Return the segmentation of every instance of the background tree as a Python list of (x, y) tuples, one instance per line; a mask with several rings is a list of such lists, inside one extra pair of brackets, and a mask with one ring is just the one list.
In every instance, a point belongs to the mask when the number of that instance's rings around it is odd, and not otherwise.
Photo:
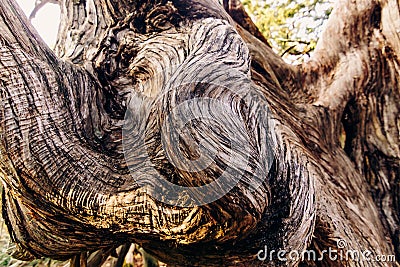
[[(321, 253), (329, 248), (373, 251), (374, 255), (391, 255), (399, 251), (399, 117), (398, 56), (400, 47), (398, 35), (400, 11), (397, 1), (339, 1), (310, 61), (298, 66), (288, 65), (272, 51), (237, 1), (189, 1), (65, 1), (61, 3), (63, 16), (55, 54), (45, 46), (12, 0), (1, 0), (0, 5), (0, 71), (2, 107), (1, 120), (2, 138), (0, 147), (3, 184), (3, 214), (16, 247), (15, 256), (26, 259), (42, 256), (57, 258), (73, 258), (72, 265), (95, 265), (122, 243), (137, 242), (159, 259), (173, 265), (232, 265), (387, 266), (388, 262), (354, 261), (345, 258), (282, 262), (276, 255), (269, 261), (261, 261), (255, 256), (265, 245), (271, 250), (301, 251), (308, 248)], [(88, 252), (98, 250), (95, 256), (88, 258)], [(346, 137), (342, 148), (340, 140), (344, 132)], [(221, 199), (212, 198), (222, 192)]]
[(289, 0), (271, 1), (258, 1), (244, 0), (243, 4), (246, 10), (257, 26), (270, 43), (274, 50), (286, 60), (290, 62), (302, 61), (310, 57), (310, 52), (314, 50), (319, 37), (324, 28), (324, 24), (332, 11), (333, 1), (324, 0), (302, 1)]

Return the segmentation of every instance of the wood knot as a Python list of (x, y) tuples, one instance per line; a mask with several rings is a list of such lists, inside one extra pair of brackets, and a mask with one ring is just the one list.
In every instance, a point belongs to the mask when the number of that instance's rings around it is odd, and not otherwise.
[(166, 30), (173, 27), (173, 26), (177, 21), (178, 15), (178, 11), (174, 5), (173, 6), (172, 2), (168, 1), (165, 5), (159, 5), (157, 6), (148, 13), (145, 20), (146, 26), (146, 32), (158, 31), (162, 30)]

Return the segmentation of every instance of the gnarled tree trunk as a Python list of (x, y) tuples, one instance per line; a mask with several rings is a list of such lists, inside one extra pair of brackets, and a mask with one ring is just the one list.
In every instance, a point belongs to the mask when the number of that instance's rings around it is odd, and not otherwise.
[[(60, 0), (62, 16), (57, 45), (54, 54), (41, 40), (26, 20), (13, 0), (0, 0), (1, 159), (0, 164), (3, 183), (3, 215), (17, 249), (13, 256), (28, 260), (35, 257), (72, 258), (86, 262), (85, 252), (97, 250), (108, 251), (121, 244), (135, 242), (159, 259), (174, 266), (281, 266), (397, 266), (396, 262), (373, 261), (379, 255), (399, 255), (399, 220), (400, 106), (399, 101), (400, 9), (397, 0), (372, 1), (337, 1), (335, 10), (311, 60), (299, 66), (288, 65), (273, 52), (237, 1), (187, 0), (118, 1), (114, 0)], [(352, 260), (345, 256), (348, 250), (373, 253), (369, 259)], [(289, 252), (315, 251), (320, 259), (288, 257)], [(325, 254), (329, 249), (338, 250), (336, 259)]]

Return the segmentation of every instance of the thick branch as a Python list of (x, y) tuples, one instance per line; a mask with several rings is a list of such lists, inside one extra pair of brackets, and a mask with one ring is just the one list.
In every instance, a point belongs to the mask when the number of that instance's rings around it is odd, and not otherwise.
[[(319, 198), (319, 212), (315, 235), (319, 236), (323, 230), (324, 234), (314, 240), (326, 240), (325, 234), (328, 229), (332, 230), (331, 237), (343, 235), (340, 229), (356, 227), (367, 231), (372, 220), (375, 228), (380, 223), (378, 217), (383, 218), (382, 223), (385, 229), (379, 230), (386, 235), (391, 235), (394, 245), (398, 247), (398, 188), (399, 158), (398, 154), (399, 142), (398, 138), (399, 128), (394, 124), (398, 115), (398, 105), (399, 89), (396, 81), (398, 76), (397, 49), (399, 38), (395, 30), (398, 26), (399, 9), (397, 1), (377, 3), (373, 1), (356, 2), (338, 1), (325, 31), (310, 62), (294, 68), (289, 67), (274, 56), (271, 51), (249, 34), (241, 33), (242, 37), (248, 42), (252, 52), (254, 71), (261, 75), (252, 77), (270, 86), (271, 81), (278, 80), (284, 89), (289, 87), (290, 96), (280, 92), (274, 93), (280, 95), (281, 100), (286, 98), (307, 110), (304, 114), (298, 116), (304, 118), (296, 132), (302, 132), (302, 127), (309, 136), (303, 138), (310, 144), (317, 144), (322, 151), (322, 158), (329, 157), (325, 162), (336, 162), (328, 167), (336, 170), (321, 178), (321, 185), (317, 185)], [(342, 121), (347, 135), (345, 150), (354, 163), (350, 163), (339, 147), (339, 140), (343, 131)], [(357, 207), (359, 217), (346, 221), (349, 216), (339, 211), (353, 209), (349, 204), (360, 203)], [(336, 194), (344, 190), (351, 201), (343, 200)], [(347, 222), (340, 226), (329, 226), (329, 220)], [(318, 247), (335, 247), (335, 239), (323, 245), (318, 243)], [(359, 244), (352, 244), (360, 247), (367, 246), (356, 237), (350, 237)], [(378, 208), (374, 207), (370, 198), (370, 186), (374, 187), (372, 196)], [(363, 210), (363, 203), (370, 203), (371, 207)], [(309, 132), (308, 122), (316, 128)], [(335, 199), (339, 206), (331, 203), (330, 199)], [(342, 170), (338, 170), (336, 166), (347, 166)], [(380, 162), (379, 166), (374, 167), (375, 162)], [(358, 225), (350, 226), (354, 220)], [(334, 215), (343, 217), (335, 220)], [(366, 223), (361, 228), (362, 220)], [(341, 189), (334, 184), (340, 184)], [(356, 168), (351, 167), (355, 162)], [(380, 242), (386, 243), (383, 238)], [(323, 143), (327, 145), (324, 150)]]
[[(389, 86), (397, 87), (398, 65), (392, 50), (378, 49), (387, 36), (376, 30), (377, 4), (372, 2), (357, 4), (350, 1), (343, 2), (325, 36), (335, 35), (331, 42), (322, 41), (312, 62), (296, 67), (287, 65), (263, 42), (253, 36), (256, 32), (237, 2), (197, 1), (96, 1), (64, 1), (62, 5), (63, 22), (56, 51), (66, 61), (60, 61), (38, 40), (14, 8), (14, 3), (0, 1), (1, 27), (0, 73), (3, 105), (2, 118), (1, 168), (5, 187), (3, 211), (14, 239), (28, 256), (72, 256), (86, 250), (135, 241), (166, 262), (183, 265), (205, 264), (215, 266), (238, 261), (248, 266), (259, 265), (256, 254), (262, 248), (302, 251), (310, 246), (319, 251), (336, 247), (337, 239), (347, 240), (349, 249), (372, 250), (379, 254), (393, 254), (393, 244), (387, 242), (388, 235), (395, 240), (398, 229), (398, 214), (389, 214), (399, 197), (389, 189), (398, 190), (398, 143), (398, 127), (390, 121), (398, 112), (398, 91), (389, 95)], [(358, 264), (342, 259), (334, 263), (326, 259), (321, 266), (352, 266)], [(343, 122), (347, 134), (346, 147), (341, 149), (338, 137)], [(374, 181), (365, 177), (378, 177), (378, 190), (370, 194)], [(372, 160), (380, 162), (367, 171), (363, 170)], [(359, 126), (355, 132), (348, 125), (355, 120)], [(281, 261), (275, 258), (266, 265), (281, 265)], [(378, 76), (373, 76), (372, 64), (379, 67)], [(237, 23), (223, 10), (224, 5)], [(361, 29), (359, 35), (350, 34), (356, 29)], [(383, 105), (373, 106), (379, 99)]]
[[(227, 171), (225, 159), (231, 157), (242, 157), (243, 149), (241, 142), (250, 140), (246, 135), (257, 131), (260, 136), (266, 136), (267, 125), (261, 122), (245, 126), (243, 119), (250, 121), (262, 111), (258, 104), (248, 106), (248, 110), (240, 110), (241, 101), (252, 101), (254, 90), (244, 91), (243, 99), (223, 87), (235, 82), (248, 81), (249, 63), (247, 49), (229, 24), (214, 18), (182, 25), (180, 29), (155, 36), (147, 35), (147, 45), (133, 57), (130, 51), (121, 51), (129, 60), (125, 69), (130, 69), (125, 80), (121, 77), (115, 80), (109, 79), (110, 66), (104, 64), (94, 65), (100, 78), (107, 77), (107, 81), (102, 80), (105, 89), (109, 87), (122, 97), (113, 104), (122, 106), (115, 109), (108, 105), (104, 95), (112, 96), (112, 91), (102, 91), (96, 80), (84, 70), (53, 58), (49, 52), (49, 57), (26, 52), (9, 30), (4, 35), (14, 42), (3, 41), (1, 51), (2, 97), (4, 101), (2, 123), (3, 135), (2, 144), (2, 166), (5, 188), (3, 211), (13, 237), (24, 256), (44, 256), (61, 257), (77, 255), (80, 251), (109, 246), (128, 240), (138, 241), (151, 248), (164, 239), (166, 246), (179, 244), (178, 250), (186, 250), (189, 244), (204, 242), (226, 243), (241, 240), (253, 231), (268, 203), (267, 185), (262, 183), (266, 175), (267, 154), (266, 143), (249, 155), (249, 160)], [(227, 117), (212, 117), (221, 125), (219, 130), (226, 132), (226, 127), (239, 127), (237, 139), (230, 139), (237, 148), (223, 144), (224, 137), (214, 132), (205, 123), (203, 128), (194, 126), (201, 140), (188, 139), (188, 149), (203, 139), (212, 141), (205, 149), (218, 151), (218, 161), (194, 179), (187, 173), (165, 161), (165, 157), (174, 157), (174, 151), (164, 151), (159, 139), (164, 120), (173, 125), (164, 115), (171, 113), (175, 106), (167, 101), (176, 96), (176, 104), (191, 97), (192, 90), (203, 91), (197, 96), (205, 99), (218, 97), (236, 100), (228, 103), (232, 110), (215, 110), (222, 114), (235, 114), (235, 121), (227, 125)], [(243, 178), (234, 190), (210, 206), (181, 208), (166, 205), (154, 199), (154, 191), (162, 191), (160, 184), (152, 184), (155, 177), (160, 176), (157, 167), (167, 180), (178, 179), (177, 184), (187, 186), (204, 185), (218, 177), (218, 173), (225, 172), (227, 182), (235, 178), (236, 173), (243, 173)], [(172, 55), (176, 62), (164, 61), (145, 65), (141, 56), (151, 54), (152, 46), (165, 40), (165, 48), (170, 50), (171, 35), (181, 36), (181, 51)], [(122, 118), (115, 112), (125, 108), (123, 102), (133, 109), (134, 120), (128, 132), (133, 141), (128, 148), (127, 163), (123, 157), (121, 145)], [(169, 64), (169, 72), (162, 74), (161, 80), (151, 80), (144, 70), (151, 70), (158, 63)], [(114, 61), (113, 56), (101, 51), (95, 54), (99, 63), (104, 59)], [(26, 22), (13, 23), (14, 32), (22, 33)], [(249, 192), (250, 179), (260, 179), (260, 185)], [(139, 77), (149, 81), (142, 92), (136, 81)], [(137, 177), (149, 183), (150, 188), (138, 188)], [(192, 205), (182, 202), (187, 196), (179, 193), (175, 205)], [(224, 77), (226, 66), (236, 70), (237, 74)], [(25, 32), (24, 40), (34, 42), (32, 34)], [(185, 69), (194, 70), (192, 79), (185, 75)], [(12, 23), (4, 17), (2, 28)], [(168, 87), (162, 79), (175, 81)], [(202, 42), (204, 38), (219, 40), (215, 42)], [(219, 57), (226, 60), (213, 63), (212, 59)], [(212, 189), (223, 188), (219, 181)], [(127, 49), (135, 43), (122, 43)], [(181, 84), (194, 84), (180, 90)], [(124, 36), (129, 42), (129, 30)], [(229, 36), (220, 41), (217, 36)], [(136, 105), (140, 98), (144, 105)], [(216, 76), (210, 78), (210, 69)], [(3, 8), (1, 13), (12, 12)], [(135, 172), (129, 173), (127, 165)], [(238, 239), (237, 232), (243, 235)]]

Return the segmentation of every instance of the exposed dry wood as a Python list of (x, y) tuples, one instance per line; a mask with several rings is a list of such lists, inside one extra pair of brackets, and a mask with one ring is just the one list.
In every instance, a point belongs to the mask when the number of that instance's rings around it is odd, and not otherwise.
[[(82, 266), (100, 263), (119, 245), (134, 241), (167, 264), (181, 266), (300, 266), (397, 266), (395, 262), (352, 261), (345, 258), (334, 260), (281, 262), (275, 253), (271, 261), (260, 261), (256, 256), (260, 249), (295, 251), (336, 249), (339, 240), (345, 240), (348, 249), (361, 251), (370, 250), (376, 255), (399, 255), (400, 101), (399, 79), (400, 27), (400, 9), (396, 1), (338, 1), (335, 11), (311, 61), (299, 66), (288, 65), (273, 52), (237, 1), (185, 0), (125, 1), (103, 0), (61, 1), (62, 23), (55, 52), (50, 51), (23, 17), (13, 0), (0, 0), (1, 157), (0, 165), (4, 187), (3, 200), (3, 215), (18, 249), (14, 256), (24, 259), (45, 256), (56, 258), (73, 258), (72, 265)], [(98, 249), (99, 253), (87, 259), (87, 252)], [(343, 147), (339, 139), (343, 132), (347, 135)]]

